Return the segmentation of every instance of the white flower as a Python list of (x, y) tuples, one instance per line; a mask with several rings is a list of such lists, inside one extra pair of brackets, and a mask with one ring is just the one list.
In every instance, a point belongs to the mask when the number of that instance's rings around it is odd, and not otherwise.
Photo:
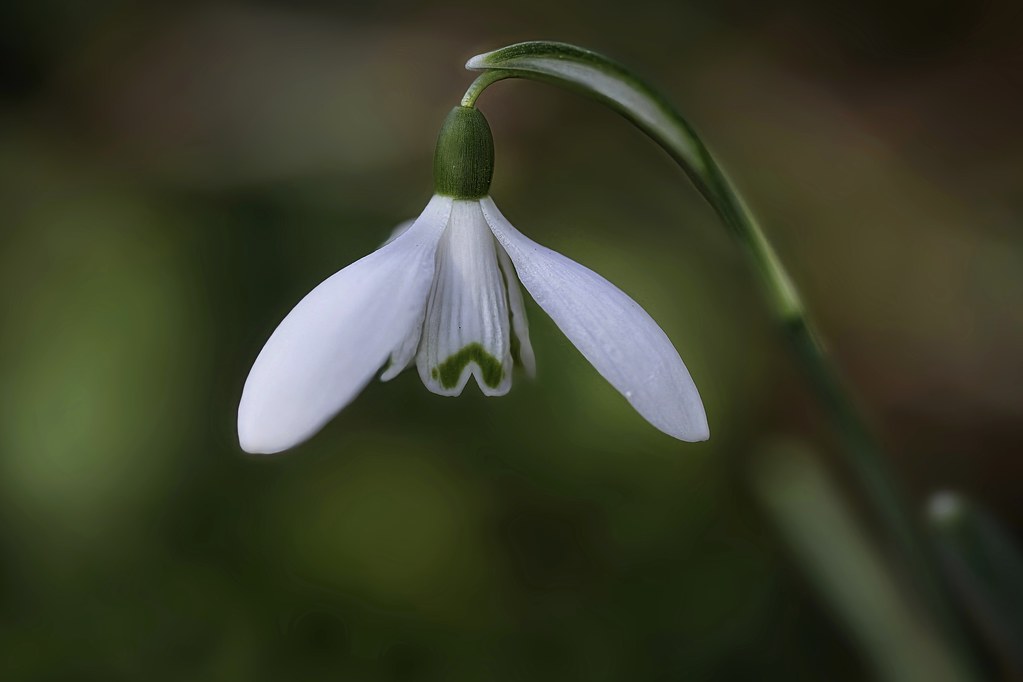
[[(598, 274), (524, 236), (506, 220), (487, 193), (492, 171), (492, 140), (489, 160), (479, 146), (489, 140), (489, 128), (478, 110), (457, 107), (441, 132), (435, 169), (438, 191), (418, 218), (384, 246), (325, 280), (304, 298), (278, 326), (255, 361), (244, 387), (238, 417), (240, 445), (248, 452), (273, 454), (308, 439), (357, 395), (389, 360), (381, 378), (387, 381), (415, 362), (424, 385), (435, 394), (457, 396), (472, 375), (485, 395), (504, 395), (511, 387), (513, 361), (518, 361), (531, 376), (536, 368), (519, 281), (588, 361), (654, 426), (677, 439), (700, 442), (710, 435), (698, 391), (676, 350), (661, 329), (637, 303)], [(457, 148), (483, 161), (447, 153), (444, 140), (454, 137)], [(463, 126), (452, 126), (452, 116)]]

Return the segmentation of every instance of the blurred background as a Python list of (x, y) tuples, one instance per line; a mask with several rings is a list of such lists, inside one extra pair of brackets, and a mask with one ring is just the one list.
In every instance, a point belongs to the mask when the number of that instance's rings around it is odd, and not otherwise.
[(237, 447), (234, 419), (243, 381), (263, 342), (288, 310), (319, 281), (380, 245), (396, 224), (419, 213), (431, 194), (431, 158), (439, 124), (473, 78), (461, 65), (478, 52), (526, 39), (558, 39), (604, 51), (659, 85), (702, 134), (743, 191), (802, 288), (832, 350), (885, 445), (914, 512), (936, 491), (952, 487), (978, 500), (1018, 537), (1023, 529), (1023, 353), (1023, 51), (1019, 4), (1006, 1), (632, 2), (623, 7), (578, 1), (487, 3), (168, 2), (9, 0), (0, 5), (0, 520), (0, 678), (7, 680), (469, 680), (866, 679), (876, 666), (827, 596), (804, 570), (753, 490), (762, 454), (786, 442), (809, 451), (870, 542), (884, 547), (826, 419), (765, 307), (740, 250), (667, 156), (612, 112), (548, 85), (512, 80), (492, 86), (478, 102), (494, 129), (498, 160), (492, 195), (519, 230), (602, 273), (639, 301), (663, 327), (685, 359), (706, 402), (713, 437), (705, 444), (681, 444), (649, 427), (586, 362), (531, 300), (528, 309), (539, 369), (536, 382), (519, 375), (508, 397), (485, 400), (473, 385), (456, 401), (432, 395), (412, 371), (387, 384), (376, 382), (312, 441), (283, 456), (251, 457)]

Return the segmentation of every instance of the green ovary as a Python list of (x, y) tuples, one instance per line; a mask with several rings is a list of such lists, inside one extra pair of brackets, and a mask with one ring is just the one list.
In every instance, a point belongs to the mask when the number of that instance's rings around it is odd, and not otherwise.
[(445, 389), (450, 389), (456, 386), (464, 368), (470, 363), (475, 363), (480, 368), (484, 384), (491, 388), (495, 388), (502, 382), (504, 371), (501, 363), (478, 343), (471, 343), (449, 357), (431, 371), (432, 377), (440, 382)]

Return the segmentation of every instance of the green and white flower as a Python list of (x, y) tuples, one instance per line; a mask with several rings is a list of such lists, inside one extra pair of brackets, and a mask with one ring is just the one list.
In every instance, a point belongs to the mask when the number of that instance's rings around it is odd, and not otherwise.
[(345, 406), (387, 365), (381, 378), (388, 381), (414, 362), (426, 387), (439, 395), (458, 396), (472, 375), (485, 395), (503, 395), (511, 388), (513, 363), (519, 363), (530, 376), (536, 371), (520, 283), (591, 364), (656, 428), (683, 441), (702, 441), (710, 436), (702, 401), (686, 367), (666, 335), (637, 303), (597, 273), (529, 239), (511, 225), (488, 195), (493, 168), (493, 141), (487, 121), (476, 108), (459, 106), (450, 113), (439, 136), (434, 165), (436, 192), (421, 215), (376, 251), (336, 273), (314, 289), (281, 322), (259, 354), (246, 381), (239, 408), (238, 430), (241, 447), (252, 453), (277, 453), (308, 439)]

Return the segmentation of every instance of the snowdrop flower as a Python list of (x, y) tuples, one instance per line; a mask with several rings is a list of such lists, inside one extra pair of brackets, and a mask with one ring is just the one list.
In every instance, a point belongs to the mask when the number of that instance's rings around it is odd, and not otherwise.
[(439, 135), (434, 164), (435, 194), (418, 218), (382, 247), (331, 276), (303, 298), (274, 331), (254, 363), (244, 387), (238, 414), (239, 444), (250, 453), (277, 453), (307, 440), (357, 395), (386, 363), (381, 379), (389, 380), (414, 363), (427, 389), (442, 396), (458, 396), (472, 376), (485, 395), (496, 396), (509, 392), (515, 361), (530, 375), (536, 371), (520, 283), (591, 364), (655, 427), (680, 440), (703, 441), (710, 435), (701, 399), (686, 367), (663, 331), (637, 303), (596, 273), (523, 235), (504, 217), (488, 194), (493, 171), (493, 141), (488, 123), (476, 108), (460, 106), (450, 112)]

